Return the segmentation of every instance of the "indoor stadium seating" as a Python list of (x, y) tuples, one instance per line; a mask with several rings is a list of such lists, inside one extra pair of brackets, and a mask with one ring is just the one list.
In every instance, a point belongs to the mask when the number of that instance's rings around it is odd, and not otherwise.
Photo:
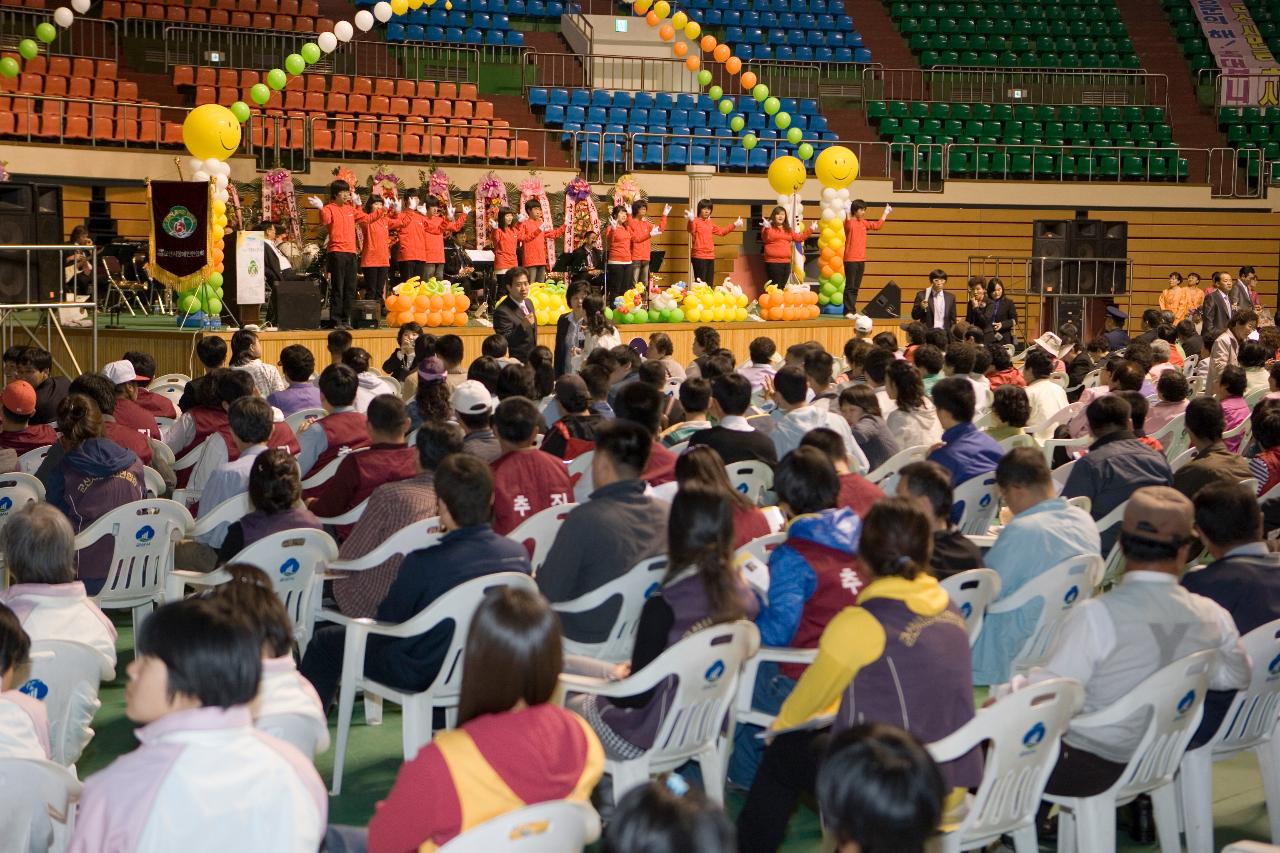
[(734, 47), (735, 53), (744, 60), (871, 62), (873, 52), (863, 44), (863, 38), (846, 12), (841, 0), (693, 0), (682, 5), (701, 21), (705, 29)]
[(217, 0), (213, 3), (189, 6), (182, 0), (104, 0), (100, 17), (110, 20), (142, 19), (177, 24), (185, 23), (258, 30), (279, 30), (287, 32), (317, 32), (332, 29), (333, 21), (319, 17), (318, 0)]

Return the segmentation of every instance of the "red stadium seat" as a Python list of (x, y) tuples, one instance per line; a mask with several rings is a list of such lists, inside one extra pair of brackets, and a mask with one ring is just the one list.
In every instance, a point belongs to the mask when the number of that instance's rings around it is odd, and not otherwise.
[(287, 111), (300, 111), (305, 109), (305, 97), (303, 92), (295, 92), (285, 91), (284, 108)]
[(401, 139), (402, 145), (402, 153), (407, 156), (421, 156), (423, 152), (422, 149), (423, 137), (417, 132), (404, 134)]
[(147, 19), (160, 21), (165, 19), (165, 6), (160, 4), (147, 4), (144, 8), (144, 15)]
[(144, 8), (142, 3), (138, 2), (124, 2), (123, 13), (123, 18), (140, 18), (144, 17)]
[(68, 116), (65, 123), (64, 138), (71, 140), (88, 140), (92, 138), (90, 133), (88, 116)]
[(351, 92), (352, 88), (352, 81), (349, 76), (341, 75), (336, 75), (331, 78), (329, 88), (330, 92), (335, 93), (347, 94)]
[(217, 69), (217, 85), (221, 87), (230, 87), (234, 88), (240, 85), (239, 76), (237, 70), (233, 69)]
[(291, 30), (298, 32), (317, 32), (315, 22), (313, 18), (305, 16), (289, 17), (291, 16), (277, 16), (276, 21), (277, 28), (285, 26), (282, 22), (291, 22)]
[(507, 140), (501, 139), (494, 139), (489, 141), (488, 146), (488, 156), (492, 159), (506, 160), (510, 159)]
[(0, 136), (11, 136), (15, 135), (16, 116), (7, 108), (0, 108)]
[(472, 83), (462, 83), (458, 85), (458, 98), (467, 101), (476, 101), (478, 94), (478, 89), (476, 84)]
[(442, 157), (444, 153), (444, 137), (437, 135), (427, 137), (429, 150), (425, 153), (432, 157)]
[[(51, 56), (48, 60), (48, 64), (43, 73), (47, 75), (54, 76), (68, 77), (72, 76), (70, 58), (63, 56)], [(34, 67), (26, 70), (35, 71)], [(90, 74), (85, 76), (92, 76), (92, 71)]]
[(408, 99), (401, 97), (392, 97), (389, 102), (389, 114), (396, 116), (407, 116), (410, 112), (410, 108)]
[(153, 119), (143, 119), (138, 122), (136, 138), (139, 143), (149, 145), (155, 144), (159, 138), (159, 122)]
[(326, 106), (326, 98), (325, 93), (317, 91), (308, 91), (305, 95), (304, 109), (309, 113), (321, 113), (325, 112)]
[[(82, 58), (76, 58), (67, 72), (56, 72), (63, 76), (93, 78), (95, 75), (94, 63), (92, 59)], [(58, 57), (60, 60), (64, 57)]]
[(319, 7), (318, 0), (301, 0), (300, 7), (300, 14), (315, 17), (319, 15)]
[(306, 77), (306, 90), (309, 92), (320, 92), (322, 93), (326, 91), (326, 76), (322, 74), (308, 74)]
[[(48, 61), (44, 55), (40, 55), (24, 64), (22, 69), (27, 73), (43, 75), (48, 72)], [(54, 57), (61, 61), (65, 61), (65, 57)], [(15, 58), (17, 57), (13, 54), (7, 54)]]
[(479, 101), (475, 103), (475, 116), (477, 119), (492, 120), (494, 107), (492, 102), (486, 101)]
[(205, 24), (209, 22), (209, 10), (197, 7), (192, 7), (187, 9), (187, 19), (189, 23), (198, 24)]
[(431, 81), (418, 81), (416, 88), (416, 98), (434, 99), (437, 93), (435, 83)]
[(433, 115), (437, 117), (443, 117), (445, 118), (452, 117), (452, 105), (451, 101), (437, 98), (433, 104)]
[(116, 82), (111, 79), (98, 78), (93, 85), (93, 93), (92, 97), (99, 100), (112, 100), (116, 99)]
[(117, 0), (105, 0), (102, 6), (101, 12), (103, 19), (112, 20), (119, 20), (122, 16), (122, 4)]
[(295, 16), (302, 14), (298, 0), (280, 0), (278, 7), (279, 13)]
[(44, 94), (51, 96), (66, 96), (67, 92), (68, 82), (67, 78), (62, 76), (46, 76), (44, 79)]
[(473, 103), (470, 101), (460, 100), (453, 103), (453, 114), (455, 119), (468, 119), (472, 118), (473, 112)]
[(187, 16), (185, 7), (179, 6), (171, 5), (165, 7), (166, 19), (171, 22), (186, 22)]
[(217, 86), (217, 69), (210, 67), (200, 67), (196, 69), (195, 85), (200, 86)]
[(301, 92), (305, 91), (305, 85), (304, 78), (300, 76), (296, 76), (288, 79), (285, 87), (285, 91), (292, 91)]
[(374, 82), (373, 94), (377, 96), (392, 97), (395, 92), (395, 82), (387, 78), (377, 78)]
[(431, 115), (431, 100), (418, 98), (411, 101), (411, 114), (418, 116), (427, 116)]
[(312, 126), (312, 149), (316, 151), (329, 151), (333, 150), (333, 143), (334, 135), (332, 130), (330, 130), (327, 122), (320, 120), (316, 120)]
[(252, 15), (251, 22), (253, 28), (261, 30), (269, 30), (273, 29), (274, 23), (272, 15), (263, 13), (257, 13)]
[(117, 63), (112, 60), (99, 60), (97, 63), (97, 74), (98, 78), (114, 79), (118, 76)]
[(195, 71), (192, 66), (181, 65), (174, 68), (174, 86), (180, 88), (194, 85)]
[(72, 77), (69, 83), (67, 93), (68, 97), (87, 99), (94, 96), (92, 94), (93, 84), (87, 77)]
[(217, 8), (209, 11), (209, 19), (208, 21), (211, 26), (230, 26), (230, 13), (226, 10), (221, 8)]
[(458, 99), (458, 89), (456, 84), (451, 82), (442, 82), (437, 85), (437, 92), (436, 97), (452, 101)]
[(215, 88), (211, 86), (197, 86), (195, 94), (195, 105), (199, 106), (208, 104), (217, 103), (218, 99)]
[(526, 161), (531, 159), (528, 140), (524, 139), (515, 140), (515, 159), (519, 161)]
[(373, 94), (373, 86), (370, 79), (362, 77), (353, 78), (350, 92), (353, 94), (369, 95)]
[(260, 82), (259, 72), (254, 70), (241, 70), (239, 73), (239, 86), (243, 88), (247, 89)]
[(97, 141), (111, 142), (116, 140), (115, 129), (115, 120), (107, 117), (92, 116), (91, 131), (93, 139)]
[(230, 26), (240, 28), (251, 28), (252, 24), (252, 20), (251, 16), (248, 12), (240, 11), (234, 11), (230, 13)]
[(394, 95), (401, 98), (412, 99), (416, 96), (416, 88), (415, 81), (405, 79), (395, 80), (395, 90)]
[(442, 156), (450, 158), (460, 158), (462, 155), (462, 147), (461, 138), (454, 136), (448, 136), (444, 140)]
[(373, 133), (368, 130), (357, 130), (355, 134), (354, 142), (349, 150), (359, 153), (372, 153), (373, 145)]
[(259, 0), (257, 7), (259, 11), (269, 14), (274, 14), (279, 10), (279, 6), (276, 0)]
[(123, 101), (134, 101), (138, 100), (138, 87), (136, 82), (125, 80), (120, 80), (117, 85), (117, 99)]
[(483, 138), (471, 137), (466, 141), (466, 151), (465, 156), (470, 159), (484, 159), (487, 155), (487, 146), (486, 142)]
[(384, 131), (378, 134), (377, 146), (376, 151), (381, 154), (396, 154), (400, 153), (400, 134), (393, 131)]
[(363, 113), (368, 111), (368, 97), (363, 94), (356, 94), (354, 93), (348, 96), (348, 111), (354, 113)]
[(346, 94), (331, 92), (326, 99), (327, 111), (331, 113), (342, 113), (347, 112), (348, 104), (348, 99)]
[(369, 99), (369, 111), (378, 115), (385, 115), (389, 113), (389, 98), (382, 95), (375, 95)]
[(333, 31), (334, 23), (330, 18), (314, 18), (314, 26), (306, 30), (309, 32), (318, 32)]

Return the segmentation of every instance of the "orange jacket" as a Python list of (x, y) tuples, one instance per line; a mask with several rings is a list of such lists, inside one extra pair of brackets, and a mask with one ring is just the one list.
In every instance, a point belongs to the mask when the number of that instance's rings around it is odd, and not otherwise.
[[(634, 261), (642, 262), (650, 260), (651, 254), (652, 229), (656, 223), (648, 220), (641, 220), (637, 218), (630, 218), (627, 224), (632, 236), (631, 254)], [(665, 231), (668, 218), (664, 215), (656, 224), (660, 232)]]
[(803, 244), (809, 235), (803, 231), (797, 231), (793, 232), (788, 229), (765, 226), (761, 231), (761, 237), (764, 249), (764, 259), (766, 263), (789, 263), (792, 259), (792, 244)]
[(867, 230), (880, 230), (885, 223), (880, 220), (872, 220), (847, 218), (844, 225), (846, 238), (844, 260), (850, 262), (865, 261), (867, 248)]
[(692, 236), (691, 258), (705, 260), (714, 260), (715, 256), (714, 237), (723, 236), (728, 234), (735, 230), (735, 226), (731, 224), (727, 226), (717, 226), (712, 220), (699, 217), (689, 221), (687, 229)]

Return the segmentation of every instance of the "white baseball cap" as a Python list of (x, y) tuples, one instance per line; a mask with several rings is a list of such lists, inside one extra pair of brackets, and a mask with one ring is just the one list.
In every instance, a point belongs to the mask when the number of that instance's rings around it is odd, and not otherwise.
[(109, 362), (103, 369), (102, 373), (113, 385), (119, 385), (135, 381), (137, 376), (134, 366), (127, 360)]
[(456, 413), (473, 415), (492, 413), (495, 408), (493, 398), (488, 390), (481, 382), (474, 380), (466, 380), (455, 387), (451, 396), (451, 403)]
[(873, 325), (871, 318), (864, 315), (858, 315), (854, 322), (855, 330), (860, 333), (867, 333), (872, 331)]

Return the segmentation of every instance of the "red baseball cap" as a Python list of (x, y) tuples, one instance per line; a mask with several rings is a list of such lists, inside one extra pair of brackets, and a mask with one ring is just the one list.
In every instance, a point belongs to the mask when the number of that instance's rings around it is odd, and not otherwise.
[(0, 405), (12, 412), (19, 415), (28, 416), (34, 414), (36, 407), (36, 393), (33, 387), (24, 380), (14, 380), (5, 386), (0, 396)]

